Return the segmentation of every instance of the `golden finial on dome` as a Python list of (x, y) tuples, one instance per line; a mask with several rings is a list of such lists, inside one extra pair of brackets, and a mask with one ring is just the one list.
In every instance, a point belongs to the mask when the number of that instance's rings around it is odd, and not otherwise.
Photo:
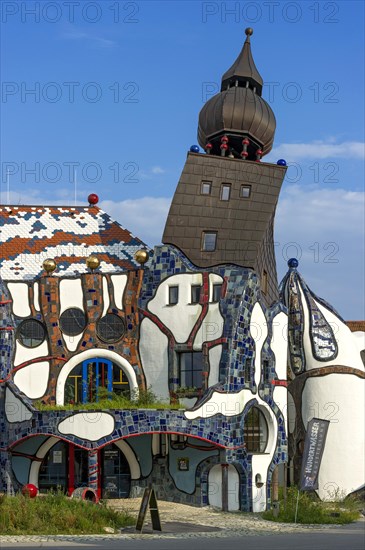
[(52, 274), (55, 270), (57, 267), (57, 265), (54, 259), (45, 259), (43, 263), (43, 268), (47, 273), (48, 274)]
[(92, 271), (93, 271), (98, 268), (100, 264), (100, 260), (95, 256), (91, 255), (86, 260), (87, 267)]
[(253, 33), (253, 29), (250, 27), (249, 27), (245, 29), (245, 33), (247, 36), (251, 36)]
[(134, 256), (135, 259), (138, 263), (143, 265), (144, 264), (148, 261), (149, 257), (148, 251), (145, 249), (141, 249), (137, 251)]

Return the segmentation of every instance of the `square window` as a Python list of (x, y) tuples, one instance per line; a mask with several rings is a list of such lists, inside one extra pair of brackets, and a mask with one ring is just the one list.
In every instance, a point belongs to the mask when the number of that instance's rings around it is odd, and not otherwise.
[(174, 305), (178, 303), (178, 294), (179, 294), (178, 290), (178, 286), (170, 286), (169, 289), (169, 305)]
[(251, 186), (246, 185), (242, 185), (240, 191), (240, 197), (243, 198), (249, 198), (251, 193)]
[(203, 382), (202, 374), (203, 370), (203, 352), (182, 352), (178, 354), (179, 363), (180, 385), (181, 388), (194, 388), (198, 389), (202, 388)]
[(219, 302), (221, 295), (222, 284), (213, 284), (213, 291), (212, 302)]
[(202, 250), (207, 252), (211, 252), (215, 251), (216, 248), (217, 234), (216, 232), (203, 232), (202, 237)]
[(191, 304), (198, 304), (200, 300), (201, 286), (202, 285), (192, 285), (191, 290)]
[(201, 194), (208, 195), (212, 194), (211, 193), (212, 186), (212, 182), (208, 181), (202, 181), (201, 186)]
[(223, 201), (227, 201), (230, 199), (231, 185), (227, 184), (222, 184), (221, 188), (220, 199)]

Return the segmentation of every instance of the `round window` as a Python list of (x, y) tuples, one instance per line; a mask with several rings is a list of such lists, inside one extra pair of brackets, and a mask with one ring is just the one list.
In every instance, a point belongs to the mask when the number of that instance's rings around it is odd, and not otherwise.
[(125, 331), (125, 324), (123, 319), (118, 316), (114, 314), (107, 314), (97, 322), (96, 329), (97, 334), (100, 339), (106, 342), (110, 342), (110, 343), (118, 341), (124, 335)]
[(46, 331), (44, 325), (40, 322), (34, 319), (27, 319), (20, 323), (17, 332), (17, 337), (20, 343), (24, 346), (29, 348), (33, 348), (37, 347), (42, 344), (45, 339), (46, 335)]
[(69, 308), (62, 313), (59, 321), (62, 332), (69, 336), (75, 336), (83, 332), (85, 328), (86, 324), (86, 320), (85, 313), (81, 309), (77, 308)]

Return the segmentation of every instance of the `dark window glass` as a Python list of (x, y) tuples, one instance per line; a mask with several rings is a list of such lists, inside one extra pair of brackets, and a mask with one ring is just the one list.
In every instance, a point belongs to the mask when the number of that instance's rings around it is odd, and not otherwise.
[(207, 195), (211, 194), (212, 183), (208, 181), (203, 181), (201, 185), (201, 194), (203, 194)]
[(27, 319), (20, 323), (17, 332), (17, 337), (21, 344), (26, 347), (33, 348), (37, 347), (42, 344), (46, 336), (46, 332), (43, 324), (37, 320), (31, 319)]
[(216, 248), (217, 234), (216, 232), (203, 232), (202, 246), (202, 250), (205, 251), (210, 252), (215, 251)]
[(244, 442), (245, 442), (247, 451), (252, 452), (261, 453), (265, 451), (267, 445), (268, 435), (268, 430), (266, 421), (262, 412), (256, 407), (252, 407), (249, 411), (245, 418), (244, 429)]
[(201, 287), (200, 285), (192, 285), (191, 290), (191, 302), (192, 304), (196, 304), (199, 303), (200, 299)]
[(270, 371), (269, 362), (268, 360), (263, 360), (263, 372), (264, 382), (268, 383), (269, 382), (270, 382), (271, 375)]
[(68, 445), (65, 441), (60, 441), (54, 445), (46, 455), (43, 460), (40, 467), (38, 480), (40, 493), (43, 493), (53, 489), (55, 491), (60, 490), (66, 493), (67, 485), (67, 455)]
[(203, 352), (183, 352), (179, 354), (180, 385), (180, 387), (186, 388), (195, 388), (200, 389), (202, 386), (203, 356)]
[(123, 319), (117, 315), (113, 314), (107, 314), (99, 320), (96, 325), (96, 331), (99, 338), (104, 341), (112, 343), (117, 341), (122, 338), (125, 332), (125, 324)]
[(252, 375), (252, 359), (250, 358), (246, 358), (244, 368), (244, 376), (245, 384), (250, 385), (251, 385)]
[(241, 188), (240, 193), (240, 197), (243, 198), (249, 198), (251, 193), (251, 187), (246, 185), (242, 185)]
[(215, 302), (219, 302), (221, 295), (222, 284), (213, 284), (213, 294), (212, 301)]
[(174, 305), (178, 303), (178, 286), (170, 286), (169, 289), (169, 305)]
[(85, 328), (86, 324), (86, 318), (85, 314), (81, 309), (77, 308), (69, 308), (62, 313), (59, 321), (61, 330), (67, 335), (74, 336), (82, 333)]
[(221, 186), (221, 190), (220, 199), (224, 201), (228, 201), (230, 198), (231, 186), (226, 184), (224, 184)]

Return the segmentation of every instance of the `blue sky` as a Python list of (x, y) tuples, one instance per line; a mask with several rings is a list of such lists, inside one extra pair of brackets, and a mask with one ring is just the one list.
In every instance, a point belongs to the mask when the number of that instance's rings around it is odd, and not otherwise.
[(3, 0), (2, 5), (2, 46), (1, 203), (8, 201), (6, 173), (10, 173), (10, 202), (14, 204), (74, 204), (73, 172), (77, 173), (77, 204), (84, 204), (89, 193), (96, 192), (100, 197), (100, 205), (123, 225), (151, 245), (159, 243), (169, 205), (190, 145), (195, 144), (198, 113), (206, 100), (217, 91), (221, 76), (232, 63), (242, 47), (245, 26), (253, 26), (252, 48), (255, 61), (265, 83), (263, 95), (274, 111), (277, 121), (274, 150), (264, 159), (272, 163), (283, 157), (291, 164), (279, 199), (275, 235), (279, 276), (284, 274), (288, 257), (299, 256), (301, 272), (311, 288), (330, 302), (348, 319), (364, 319), (364, 100), (364, 5), (361, 1), (313, 2), (215, 2), (183, 1), (147, 2), (89, 1), (17, 2)]

